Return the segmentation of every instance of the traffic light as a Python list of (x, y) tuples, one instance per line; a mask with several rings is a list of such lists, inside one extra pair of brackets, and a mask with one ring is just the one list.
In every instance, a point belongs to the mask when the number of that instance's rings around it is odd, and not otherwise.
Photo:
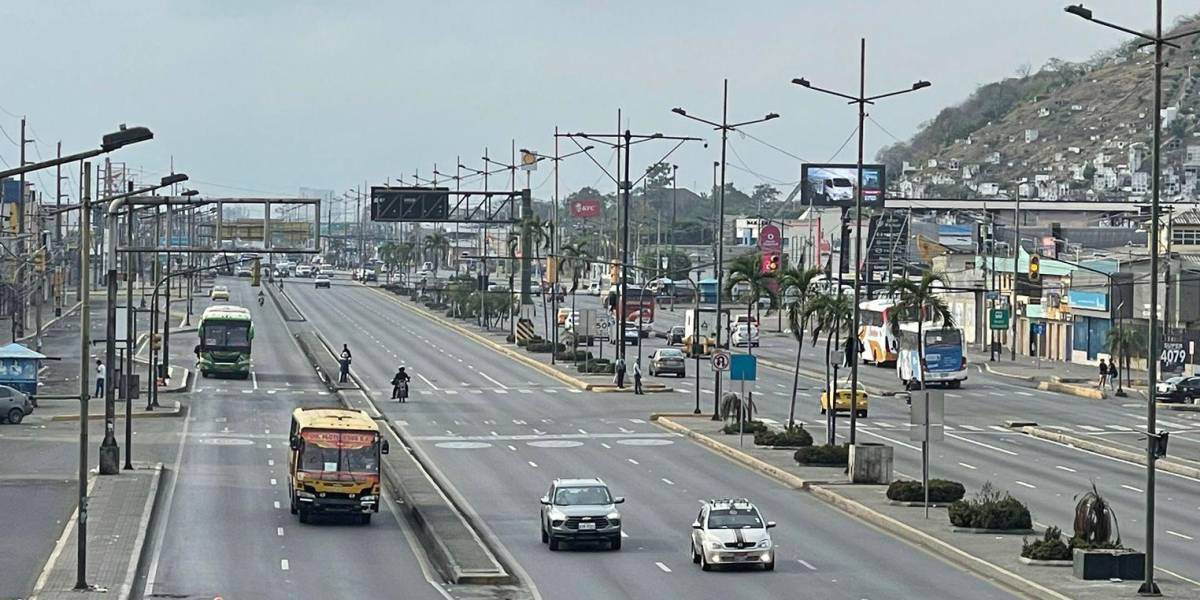
[(609, 272), (609, 277), (611, 282), (615, 284), (619, 281), (621, 276), (620, 271), (620, 266), (617, 261), (613, 261), (610, 265)]
[(1029, 279), (1034, 282), (1039, 281), (1040, 275), (1040, 257), (1036, 254), (1030, 256), (1029, 260), (1028, 271)]
[(761, 273), (772, 275), (777, 274), (781, 266), (781, 254), (772, 253), (763, 255), (761, 263)]

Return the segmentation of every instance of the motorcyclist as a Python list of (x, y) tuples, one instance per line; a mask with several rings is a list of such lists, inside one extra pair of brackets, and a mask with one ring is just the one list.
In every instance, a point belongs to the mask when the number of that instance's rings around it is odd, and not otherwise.
[(408, 395), (408, 382), (412, 379), (405, 371), (404, 367), (401, 365), (391, 381), (393, 385), (392, 399), (398, 399), (401, 403), (405, 402)]
[(265, 299), (263, 291), (261, 289), (258, 293), (258, 303), (261, 308), (264, 305)]

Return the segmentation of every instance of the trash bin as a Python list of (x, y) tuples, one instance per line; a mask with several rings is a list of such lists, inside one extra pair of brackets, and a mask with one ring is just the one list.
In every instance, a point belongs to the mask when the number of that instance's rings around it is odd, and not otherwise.
[(859, 443), (850, 446), (849, 453), (849, 468), (851, 483), (882, 484), (890, 484), (893, 477), (893, 447), (875, 443)]

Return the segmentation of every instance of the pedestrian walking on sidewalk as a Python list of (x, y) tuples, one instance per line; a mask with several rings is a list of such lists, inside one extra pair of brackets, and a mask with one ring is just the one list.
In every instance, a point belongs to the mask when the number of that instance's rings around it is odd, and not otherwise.
[(643, 394), (642, 381), (642, 372), (640, 359), (636, 359), (633, 373), (634, 381), (634, 393), (638, 395)]
[(99, 398), (103, 397), (105, 393), (106, 377), (106, 370), (104, 365), (100, 359), (96, 359), (95, 391), (94, 397)]
[(339, 383), (345, 383), (348, 381), (348, 377), (352, 356), (346, 344), (345, 343), (339, 357)]
[(618, 358), (614, 366), (614, 382), (619, 389), (623, 389), (624, 380), (626, 372), (626, 366), (623, 358)]
[(1108, 382), (1110, 389), (1116, 389), (1119, 381), (1120, 374), (1119, 371), (1118, 362), (1115, 358), (1110, 360), (1108, 368)]
[(1099, 379), (1098, 388), (1103, 389), (1108, 381), (1109, 369), (1104, 358), (1101, 358), (1099, 362)]

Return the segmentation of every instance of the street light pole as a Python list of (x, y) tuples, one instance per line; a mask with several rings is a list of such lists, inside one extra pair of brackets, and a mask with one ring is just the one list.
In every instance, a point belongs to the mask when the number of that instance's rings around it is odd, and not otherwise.
[(857, 396), (859, 377), (859, 365), (858, 354), (859, 350), (858, 331), (861, 320), (860, 304), (861, 290), (861, 272), (867, 262), (862, 259), (862, 233), (864, 138), (864, 129), (866, 114), (866, 105), (873, 104), (879, 99), (913, 92), (930, 86), (929, 81), (919, 80), (909, 88), (871, 96), (866, 96), (865, 83), (865, 38), (860, 38), (860, 87), (857, 95), (853, 96), (817, 87), (804, 78), (793, 79), (792, 82), (803, 87), (848, 100), (858, 108), (858, 118), (857, 135), (858, 140), (857, 159), (857, 183), (855, 191), (855, 241), (853, 273), (853, 289), (852, 326), (848, 334), (855, 343), (848, 343), (846, 360), (851, 370), (850, 445), (856, 444), (857, 406)]
[[(1162, 0), (1156, 0), (1155, 32), (1153, 36), (1095, 18), (1092, 12), (1081, 4), (1066, 7), (1065, 11), (1084, 19), (1146, 40), (1154, 46), (1153, 167), (1153, 181), (1151, 207), (1150, 250), (1151, 259), (1149, 317), (1149, 348), (1147, 364), (1147, 389), (1153, 394), (1157, 383), (1160, 336), (1158, 310), (1160, 201), (1161, 187), (1161, 111), (1163, 46), (1180, 47), (1172, 41), (1200, 34), (1200, 30), (1190, 30), (1164, 37), (1162, 27)], [(1156, 405), (1152, 397), (1147, 403), (1146, 515), (1145, 520), (1146, 556), (1144, 579), (1137, 593), (1144, 596), (1160, 596), (1161, 592), (1154, 579), (1155, 511), (1155, 494), (1157, 450), (1160, 442), (1160, 435), (1156, 429)]]
[[(723, 80), (722, 122), (717, 123), (690, 115), (682, 108), (675, 108), (671, 111), (684, 117), (712, 126), (721, 133), (720, 183), (717, 200), (717, 221), (714, 228), (717, 248), (715, 269), (717, 282), (716, 311), (716, 345), (719, 349), (722, 344), (722, 329), (721, 325), (723, 284), (723, 256), (724, 252), (723, 235), (724, 206), (725, 206), (727, 136), (729, 132), (741, 127), (771, 120), (780, 117), (775, 113), (769, 113), (762, 118), (733, 124), (728, 122), (728, 78)], [(714, 412), (711, 420), (720, 420), (719, 409), (721, 394), (721, 371), (715, 371), (714, 396)]]
[(88, 513), (88, 427), (90, 390), (89, 385), (90, 331), (90, 299), (89, 280), (90, 262), (91, 162), (83, 161), (81, 183), (83, 189), (80, 200), (79, 235), (80, 272), (79, 277), (80, 301), (80, 362), (79, 381), (80, 391), (78, 489), (77, 520), (77, 564), (75, 590), (82, 591), (92, 589), (86, 580), (86, 552)]

